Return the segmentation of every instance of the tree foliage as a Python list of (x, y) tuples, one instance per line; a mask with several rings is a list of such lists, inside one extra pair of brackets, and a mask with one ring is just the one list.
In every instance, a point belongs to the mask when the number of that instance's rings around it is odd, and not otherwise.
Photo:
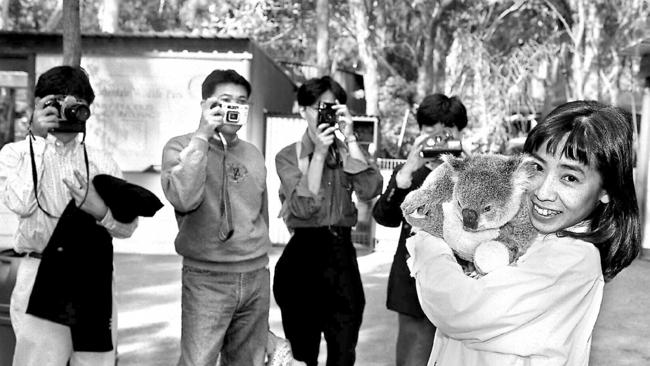
[[(497, 140), (508, 139), (504, 121), (513, 113), (545, 114), (553, 105), (568, 99), (593, 98), (616, 104), (621, 93), (633, 88), (635, 60), (621, 51), (642, 38), (650, 9), (647, 0), (425, 0), (328, 0), (329, 57), (333, 67), (356, 71), (367, 76), (366, 94), (370, 100), (376, 99), (382, 123), (383, 151), (388, 155), (399, 156), (406, 146), (397, 147), (405, 115), (409, 132), (416, 130), (412, 112), (425, 94), (436, 92), (458, 95), (469, 108), (470, 129)], [(248, 36), (254, 38), (273, 59), (315, 65), (317, 61), (317, 31), (319, 22), (316, 1), (258, 0), (119, 0), (118, 29), (123, 32), (178, 32), (209, 36)], [(42, 30), (51, 21), (60, 0), (1, 0), (9, 3), (2, 22), (3, 29), (26, 30)], [(118, 0), (88, 0), (81, 3), (81, 27), (84, 32), (101, 31), (98, 15), (104, 2)]]

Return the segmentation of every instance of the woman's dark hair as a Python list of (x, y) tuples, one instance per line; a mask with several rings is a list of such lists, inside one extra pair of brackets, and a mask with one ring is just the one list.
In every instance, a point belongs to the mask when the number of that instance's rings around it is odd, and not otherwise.
[(329, 76), (324, 76), (320, 78), (313, 78), (306, 81), (300, 86), (297, 92), (297, 100), (299, 106), (312, 106), (320, 97), (323, 94), (328, 90), (332, 92), (339, 104), (346, 104), (347, 100), (347, 94), (340, 84), (334, 80)]
[(81, 67), (63, 66), (57, 66), (48, 70), (39, 77), (34, 90), (34, 96), (40, 98), (50, 95), (69, 95), (84, 99), (89, 105), (93, 103), (95, 95), (86, 72)]
[(468, 122), (466, 108), (457, 96), (448, 97), (439, 93), (426, 96), (419, 105), (416, 115), (417, 122), (420, 129), (424, 126), (432, 126), (441, 122), (446, 127), (456, 127), (459, 131), (466, 127)]
[[(632, 124), (627, 113), (619, 109), (593, 101), (574, 101), (562, 105), (553, 110), (543, 121), (531, 130), (524, 145), (524, 152), (533, 153), (546, 143), (547, 154), (555, 154), (558, 148), (563, 156), (594, 168), (598, 171), (602, 179), (603, 188), (609, 196), (609, 202), (605, 204), (600, 202), (591, 214), (589, 231), (582, 233), (562, 231), (558, 235), (574, 237), (593, 243), (600, 251), (602, 268), (605, 281), (613, 278), (636, 258), (640, 249), (640, 233), (639, 212), (633, 178), (633, 135)], [(563, 146), (559, 145), (566, 136), (566, 141)]]
[(231, 69), (226, 70), (214, 70), (205, 78), (202, 84), (202, 99), (207, 99), (214, 93), (217, 85), (229, 83), (243, 86), (247, 92), (247, 97), (250, 97), (251, 91), (251, 85), (245, 78), (235, 71)]

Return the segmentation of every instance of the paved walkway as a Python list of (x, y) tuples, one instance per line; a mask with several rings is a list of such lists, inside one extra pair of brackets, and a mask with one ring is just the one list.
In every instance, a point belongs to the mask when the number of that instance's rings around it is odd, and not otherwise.
[[(180, 258), (174, 255), (135, 254), (117, 253), (115, 259), (117, 279), (119, 310), (119, 366), (154, 366), (175, 365), (179, 354), (180, 318)], [(605, 297), (593, 340), (591, 366), (631, 366), (650, 365), (650, 285), (650, 261), (638, 260), (605, 287)], [(396, 334), (396, 315), (384, 309), (386, 282), (394, 247), (380, 242), (374, 252), (359, 251), (359, 261), (367, 300), (357, 353), (359, 366), (386, 366), (394, 364), (393, 350)], [(271, 329), (278, 334), (282, 334), (280, 314), (276, 304), (272, 303), (270, 317)], [(274, 247), (271, 259), (272, 269), (283, 247)], [(321, 347), (321, 364), (325, 361), (325, 349)]]

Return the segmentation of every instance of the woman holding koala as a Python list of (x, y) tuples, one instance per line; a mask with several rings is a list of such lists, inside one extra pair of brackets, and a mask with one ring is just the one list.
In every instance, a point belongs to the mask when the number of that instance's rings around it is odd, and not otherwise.
[(588, 365), (592, 333), (602, 301), (604, 282), (613, 278), (637, 256), (640, 246), (639, 216), (633, 180), (632, 126), (628, 118), (618, 109), (591, 101), (577, 101), (560, 105), (530, 132), (523, 149), (532, 156), (536, 169), (529, 194), (531, 223), (539, 233), (533, 244), (515, 265), (506, 266), (477, 279), (466, 276), (443, 240), (420, 232), (407, 241), (411, 274), (415, 278), (420, 302), (425, 313), (438, 328), (429, 364), (438, 366), (461, 365)]

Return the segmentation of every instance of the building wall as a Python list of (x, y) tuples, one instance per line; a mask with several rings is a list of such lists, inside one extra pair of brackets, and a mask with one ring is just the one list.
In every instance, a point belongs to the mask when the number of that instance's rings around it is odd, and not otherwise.
[(268, 113), (291, 113), (293, 104), (295, 99), (295, 93), (296, 87), (289, 77), (285, 75), (280, 67), (261, 50), (252, 41), (250, 51), (252, 55), (252, 60), (250, 72), (250, 79), (252, 86), (252, 104), (251, 108), (256, 118), (249, 127), (247, 134), (247, 138), (252, 142), (263, 152), (265, 151), (266, 131), (267, 129), (265, 115)]

